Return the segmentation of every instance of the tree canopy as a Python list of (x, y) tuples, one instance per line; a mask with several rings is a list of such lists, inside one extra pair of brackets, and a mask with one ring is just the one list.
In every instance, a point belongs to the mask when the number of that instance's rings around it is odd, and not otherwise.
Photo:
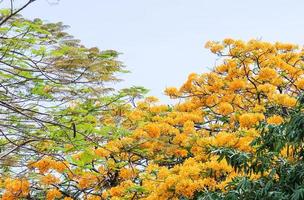
[(2, 10), (0, 26), (0, 194), (3, 200), (24, 199), (62, 199), (66, 200), (77, 199), (97, 200), (106, 199), (141, 199), (145, 200), (188, 199), (290, 199), (297, 200), (304, 199), (304, 167), (303, 163), (304, 147), (304, 98), (304, 49), (295, 44), (266, 42), (258, 40), (241, 41), (228, 38), (220, 42), (209, 41), (205, 47), (218, 56), (218, 64), (209, 72), (200, 74), (192, 73), (180, 88), (170, 87), (165, 89), (166, 94), (177, 101), (174, 105), (161, 104), (156, 97), (147, 97), (134, 101), (148, 91), (140, 86), (114, 91), (112, 83), (118, 81), (117, 74), (127, 72), (118, 58), (119, 53), (113, 50), (100, 50), (96, 48), (87, 48), (65, 31), (66, 27), (61, 23), (46, 23), (39, 19), (27, 20), (9, 10)]

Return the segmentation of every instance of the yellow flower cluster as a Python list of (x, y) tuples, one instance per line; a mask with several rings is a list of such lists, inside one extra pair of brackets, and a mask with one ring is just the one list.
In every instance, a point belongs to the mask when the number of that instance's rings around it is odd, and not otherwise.
[[(256, 40), (252, 40), (246, 43), (242, 41), (228, 38), (221, 43), (217, 42), (208, 42), (205, 46), (218, 55), (225, 54), (227, 58), (211, 72), (200, 75), (191, 74), (181, 88), (167, 88), (164, 92), (172, 98), (185, 97), (178, 104), (169, 108), (165, 105), (154, 105), (155, 101), (146, 101), (138, 106), (133, 112), (136, 117), (131, 118), (135, 129), (130, 137), (134, 139), (123, 145), (136, 148), (149, 162), (148, 166), (135, 174), (128, 168), (122, 168), (119, 173), (120, 185), (111, 188), (105, 192), (104, 196), (119, 199), (123, 197), (128, 198), (136, 181), (132, 182), (136, 176), (142, 180), (141, 186), (145, 191), (136, 197), (144, 200), (192, 198), (195, 192), (205, 190), (225, 190), (227, 183), (237, 176), (244, 175), (243, 172), (236, 172), (226, 161), (218, 162), (218, 157), (206, 153), (205, 148), (209, 146), (228, 147), (251, 153), (255, 152), (255, 147), (251, 146), (252, 141), (259, 135), (259, 131), (255, 129), (259, 123), (266, 120), (268, 124), (279, 124), (285, 121), (280, 115), (269, 116), (266, 110), (270, 107), (279, 107), (283, 106), (290, 110), (297, 104), (296, 99), (299, 89), (304, 88), (301, 78), (303, 71), (300, 65), (304, 64), (301, 60), (294, 67), (289, 63), (284, 51), (295, 50), (294, 46), (287, 44), (273, 44)], [(253, 179), (258, 178), (258, 173), (248, 176)], [(298, 60), (290, 59), (294, 63)], [(280, 113), (281, 108), (275, 111)], [(123, 159), (122, 155), (118, 158)]]
[(127, 179), (131, 179), (135, 177), (136, 175), (136, 173), (134, 169), (125, 168), (121, 168), (123, 169), (120, 169), (119, 173), (119, 177), (126, 180)]
[(292, 107), (296, 106), (297, 102), (296, 98), (292, 97), (287, 94), (276, 94), (272, 96), (273, 101), (280, 105), (287, 107)]
[(145, 126), (144, 128), (150, 137), (155, 138), (159, 137), (161, 132), (160, 133), (160, 129), (157, 124), (151, 123), (150, 123), (146, 125)]
[(267, 119), (267, 123), (270, 124), (275, 125), (279, 125), (284, 122), (284, 120), (281, 116), (275, 115), (272, 116), (268, 118)]
[(29, 187), (30, 185), (28, 181), (24, 179), (6, 179), (4, 184), (5, 186), (5, 192), (3, 193), (2, 200), (13, 200), (23, 198), (27, 196), (29, 192)]
[[(233, 148), (243, 152), (254, 153), (256, 147), (250, 145), (255, 138), (260, 134), (255, 125), (265, 121), (269, 124), (278, 125), (286, 121), (283, 111), (294, 109), (297, 104), (297, 98), (304, 88), (303, 69), (304, 61), (299, 60), (304, 53), (294, 45), (278, 43), (273, 44), (256, 40), (245, 42), (228, 38), (221, 42), (208, 42), (205, 46), (218, 55), (224, 55), (222, 62), (212, 72), (200, 74), (190, 74), (188, 78), (180, 88), (167, 88), (164, 93), (173, 98), (181, 98), (179, 102), (171, 106), (159, 104), (157, 98), (149, 97), (137, 103), (136, 109), (128, 107), (121, 116), (120, 128), (128, 130), (127, 134), (123, 133), (117, 138), (111, 134), (107, 137), (92, 134), (93, 141), (91, 146), (85, 148), (91, 152), (93, 158), (86, 158), (86, 154), (81, 151), (74, 152), (73, 159), (80, 163), (85, 163), (85, 167), (76, 164), (70, 165), (72, 169), (68, 173), (70, 181), (83, 192), (90, 191), (102, 193), (102, 197), (86, 194), (82, 197), (93, 200), (108, 199), (133, 199), (154, 200), (179, 199), (183, 198), (192, 199), (196, 192), (206, 190), (220, 190), (225, 191), (226, 186), (234, 177), (244, 175), (253, 179), (258, 178), (259, 174), (249, 175), (241, 171), (236, 172), (225, 160), (219, 162), (217, 156), (208, 154), (206, 148), (211, 146)], [(60, 183), (56, 175), (47, 174), (53, 170), (63, 174), (69, 167), (66, 162), (57, 161), (49, 156), (30, 164), (42, 174), (41, 183), (48, 185)], [(114, 115), (95, 123), (100, 127), (106, 124), (115, 125)], [(60, 191), (53, 189), (48, 192), (47, 199), (62, 198)], [(288, 156), (289, 150), (286, 146), (280, 154)]]
[(259, 73), (259, 79), (262, 80), (271, 80), (277, 77), (277, 74), (275, 70), (271, 68), (267, 67), (263, 68), (262, 68)]
[(82, 189), (88, 188), (88, 187), (92, 186), (98, 182), (98, 178), (93, 173), (85, 172), (87, 173), (83, 173), (78, 179), (78, 187)]
[(227, 115), (233, 112), (233, 106), (229, 103), (225, 102), (221, 102), (223, 103), (220, 103), (218, 108), (218, 112), (223, 115)]
[(304, 89), (304, 78), (297, 80), (295, 84), (296, 84), (296, 86), (300, 89)]
[(238, 79), (233, 80), (230, 84), (229, 87), (230, 90), (235, 91), (240, 89), (244, 89), (246, 86), (246, 82), (244, 80)]
[(165, 94), (171, 97), (176, 97), (180, 96), (180, 94), (177, 88), (173, 87), (169, 87), (171, 88), (166, 88), (164, 92), (165, 92)]
[(69, 167), (69, 164), (66, 162), (60, 161), (56, 161), (54, 160), (50, 157), (46, 157), (38, 161), (30, 163), (29, 166), (35, 168), (36, 168), (40, 171), (39, 172), (43, 174), (47, 172), (48, 170), (53, 169), (61, 173)]
[(60, 181), (60, 179), (51, 174), (47, 174), (47, 175), (42, 176), (40, 180), (42, 184), (48, 185), (55, 184), (59, 183)]
[(242, 114), (239, 118), (240, 127), (246, 128), (250, 128), (255, 125), (257, 125), (257, 123), (265, 119), (265, 116), (263, 114), (259, 113), (244, 113), (246, 114)]
[(50, 189), (49, 191), (48, 189), (46, 196), (46, 200), (54, 200), (61, 197), (62, 196), (61, 192), (57, 189)]
[(212, 51), (210, 52), (217, 53), (218, 53), (224, 49), (224, 46), (216, 42), (209, 41), (205, 44), (205, 48), (208, 48)]

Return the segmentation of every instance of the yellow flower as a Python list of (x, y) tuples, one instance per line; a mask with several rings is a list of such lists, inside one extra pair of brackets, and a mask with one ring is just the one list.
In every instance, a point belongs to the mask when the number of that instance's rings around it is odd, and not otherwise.
[(264, 118), (265, 118), (263, 114), (257, 113), (244, 113), (246, 114), (242, 114), (239, 118), (240, 126), (244, 128), (249, 128), (253, 126), (254, 125), (255, 125), (260, 121), (264, 120)]
[(227, 38), (223, 40), (223, 43), (227, 45), (230, 45), (234, 43), (234, 40), (230, 38)]
[(176, 193), (186, 197), (189, 198), (191, 198), (196, 190), (198, 189), (199, 185), (195, 183), (190, 179), (183, 179), (179, 181), (178, 181), (175, 187), (175, 189)]
[(10, 179), (6, 179), (4, 183), (5, 187), (5, 192), (2, 198), (3, 199), (19, 199), (18, 197), (22, 198), (27, 196), (29, 192), (29, 187), (30, 185), (28, 181), (24, 179), (14, 179), (16, 180)]
[(52, 166), (50, 166), (58, 172), (61, 173), (65, 171), (65, 170), (69, 168), (69, 164), (67, 162), (63, 161), (54, 161), (53, 163), (52, 161)]
[(175, 144), (180, 144), (182, 146), (186, 146), (183, 144), (186, 144), (188, 136), (187, 134), (183, 133), (182, 134), (178, 134), (174, 137), (173, 142)]
[(55, 184), (59, 183), (60, 180), (58, 180), (60, 179), (50, 174), (49, 174), (44, 176), (40, 179), (42, 183), (43, 184), (48, 185)]
[(236, 134), (232, 133), (223, 132), (219, 132), (215, 137), (215, 142), (217, 146), (231, 146), (235, 145), (238, 139), (236, 136)]
[(259, 73), (259, 79), (262, 80), (271, 80), (277, 77), (277, 74), (275, 70), (271, 68), (267, 67), (263, 68), (262, 68)]
[(165, 92), (165, 94), (171, 97), (175, 97), (180, 96), (180, 94), (177, 88), (173, 87), (169, 87), (167, 88), (166, 88), (164, 92)]
[(267, 123), (270, 124), (275, 125), (279, 125), (284, 122), (284, 120), (281, 116), (277, 115), (274, 115), (272, 116), (267, 119)]
[(98, 179), (94, 174), (87, 172), (82, 175), (80, 177), (78, 181), (78, 185), (80, 189), (81, 188), (82, 189), (87, 188), (97, 183), (98, 181)]
[(176, 149), (174, 153), (174, 154), (178, 156), (185, 157), (188, 155), (188, 151), (184, 149)]
[(297, 80), (295, 83), (296, 86), (300, 89), (304, 89), (304, 79), (299, 79), (301, 80)]
[(293, 107), (296, 106), (297, 100), (293, 97), (290, 96), (286, 94), (275, 94), (277, 95), (273, 95), (272, 97), (275, 102), (283, 106), (289, 107)]
[(256, 104), (254, 108), (253, 109), (254, 112), (265, 112), (266, 110), (266, 108), (262, 105)]
[(239, 139), (236, 147), (242, 151), (247, 152), (252, 152), (253, 150), (252, 146), (250, 145), (253, 139), (253, 137), (247, 136), (243, 137), (240, 137)]
[(125, 179), (129, 179), (134, 178), (136, 174), (135, 174), (134, 170), (126, 168), (122, 168), (121, 170), (120, 168), (119, 176), (120, 178)]
[(158, 138), (160, 135), (160, 129), (155, 123), (152, 123), (145, 125), (144, 129), (145, 129), (149, 136), (153, 138)]
[(51, 189), (47, 191), (46, 199), (49, 200), (55, 200), (56, 198), (60, 198), (62, 196), (61, 192), (57, 189)]
[(236, 79), (232, 81), (229, 85), (229, 89), (233, 91), (245, 88), (246, 86), (246, 82), (244, 80)]
[(183, 128), (183, 133), (190, 134), (195, 132), (194, 124), (193, 121), (189, 120), (185, 122)]
[(109, 191), (109, 192), (112, 197), (119, 196), (124, 192), (124, 188), (123, 188), (119, 186), (115, 186), (117, 187), (112, 187)]
[(274, 93), (276, 91), (276, 87), (274, 85), (267, 83), (268, 84), (264, 84), (258, 85), (257, 90), (258, 88), (258, 91), (266, 93)]
[(107, 150), (103, 148), (98, 148), (96, 149), (95, 150), (95, 154), (101, 157), (106, 157), (110, 155), (110, 151)]
[(88, 200), (101, 200), (101, 197), (94, 195), (90, 195), (85, 199)]
[(216, 42), (209, 41), (205, 44), (205, 48), (211, 49), (210, 50), (211, 52), (216, 53), (220, 52), (221, 51), (224, 49), (224, 46)]
[(150, 103), (154, 103), (159, 101), (159, 99), (158, 98), (153, 96), (148, 96), (150, 97), (146, 97), (145, 101)]
[(168, 110), (168, 106), (166, 105), (157, 105), (159, 106), (154, 106), (150, 107), (150, 111), (156, 113), (164, 112)]
[(223, 103), (220, 103), (218, 108), (218, 112), (223, 115), (227, 115), (233, 112), (233, 107), (230, 103), (226, 102), (221, 102)]
[(218, 97), (215, 95), (212, 95), (208, 96), (205, 102), (207, 106), (212, 106), (218, 103)]

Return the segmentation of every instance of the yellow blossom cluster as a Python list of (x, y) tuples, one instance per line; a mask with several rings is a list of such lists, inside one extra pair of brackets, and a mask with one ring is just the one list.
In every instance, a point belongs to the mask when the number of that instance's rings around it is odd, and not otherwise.
[(268, 118), (267, 119), (267, 123), (270, 124), (275, 125), (279, 125), (284, 122), (284, 120), (281, 116), (275, 115), (272, 116)]
[(57, 161), (50, 157), (46, 157), (38, 161), (30, 163), (29, 166), (38, 169), (40, 173), (44, 174), (45, 173), (51, 169), (53, 169), (61, 173), (66, 170), (69, 166), (70, 165), (66, 162), (62, 161)]
[[(296, 45), (278, 43), (274, 44), (257, 40), (251, 40), (247, 42), (228, 38), (221, 42), (208, 42), (205, 46), (222, 58), (221, 63), (210, 72), (199, 74), (190, 74), (188, 78), (180, 88), (166, 88), (165, 93), (172, 98), (181, 98), (175, 105), (160, 105), (155, 97), (149, 97), (136, 103), (133, 109), (129, 107), (119, 114), (120, 122), (115, 124), (117, 109), (113, 111), (113, 116), (109, 116), (93, 123), (99, 128), (107, 125), (111, 125), (120, 131), (109, 130), (107, 134), (91, 133), (91, 141), (86, 141), (81, 150), (76, 150), (71, 154), (64, 155), (70, 163), (59, 161), (51, 157), (47, 157), (29, 164), (30, 168), (38, 169), (41, 183), (48, 185), (56, 184), (61, 181), (55, 173), (61, 174), (66, 173), (65, 179), (81, 192), (85, 198), (93, 200), (106, 199), (132, 199), (159, 200), (189, 198), (194, 198), (196, 192), (203, 191), (225, 190), (228, 183), (238, 176), (248, 176), (254, 180), (261, 174), (254, 174), (249, 175), (241, 171), (236, 171), (226, 160), (218, 161), (219, 157), (209, 152), (209, 148), (229, 148), (249, 154), (255, 152), (255, 146), (251, 145), (255, 138), (259, 136), (260, 132), (257, 128), (261, 123), (276, 126), (288, 121), (285, 117), (287, 113), (298, 105), (298, 97), (304, 90), (303, 50), (299, 50)], [(14, 196), (16, 190), (25, 196), (28, 192), (29, 182), (23, 190), (18, 181), (17, 186), (7, 186), (4, 194)], [(46, 199), (64, 198), (64, 194), (56, 189), (50, 189), (46, 195)], [(288, 158), (289, 150), (287, 146), (280, 153)]]
[(54, 200), (59, 198), (63, 195), (62, 194), (58, 189), (50, 189), (49, 191), (48, 189), (46, 196), (46, 200)]
[(24, 179), (6, 179), (4, 183), (5, 188), (5, 192), (3, 193), (2, 200), (16, 200), (21, 198), (25, 198), (28, 194), (30, 190), (30, 184), (28, 180)]

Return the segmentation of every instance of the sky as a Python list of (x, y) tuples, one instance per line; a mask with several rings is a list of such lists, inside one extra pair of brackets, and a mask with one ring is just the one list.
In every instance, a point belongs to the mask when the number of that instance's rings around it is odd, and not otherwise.
[(168, 98), (164, 96), (163, 92), (166, 87), (173, 86), (179, 87), (186, 79), (189, 73), (202, 73), (211, 70), (215, 65), (217, 57), (204, 48), (204, 44), (209, 40), (219, 41), (227, 37), (237, 39), (247, 40), (252, 39), (260, 39), (268, 41), (279, 41), (296, 43), (300, 45), (304, 45), (304, 0), (298, 0), (186, 0), (60, 0), (56, 4), (57, 0), (38, 0), (21, 13), (25, 16), (31, 18), (40, 18), (50, 22), (60, 21), (70, 26), (69, 32), (89, 47), (97, 46), (101, 49), (112, 49), (122, 53), (119, 58), (131, 73), (120, 77), (125, 81), (117, 85), (118, 88), (133, 86), (143, 86), (150, 90), (149, 94), (157, 97), (163, 101), (169, 102)]

